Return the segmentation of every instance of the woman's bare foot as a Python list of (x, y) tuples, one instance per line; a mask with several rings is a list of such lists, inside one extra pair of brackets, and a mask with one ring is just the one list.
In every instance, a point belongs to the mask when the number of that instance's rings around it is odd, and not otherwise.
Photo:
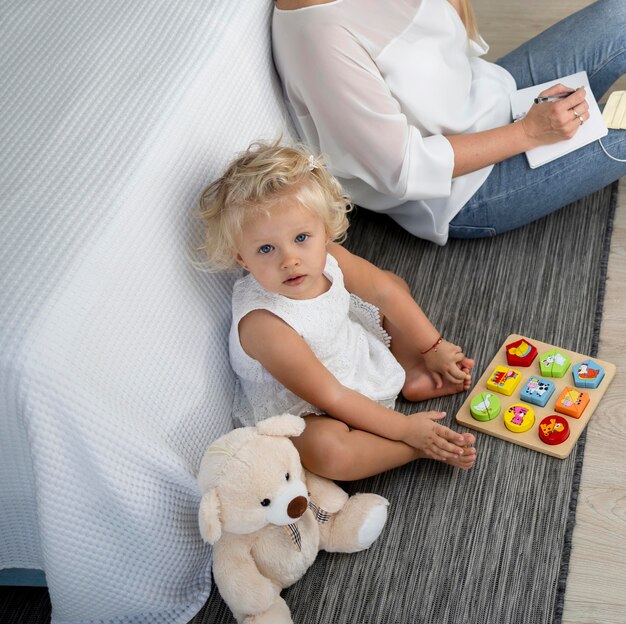
[(471, 385), (471, 379), (470, 370), (474, 365), (474, 361), (469, 358), (465, 358), (459, 363), (459, 367), (467, 376), (463, 382), (457, 383), (453, 383), (444, 379), (441, 387), (437, 387), (435, 381), (424, 365), (423, 360), (415, 362), (413, 366), (406, 371), (406, 376), (405, 383), (402, 389), (402, 394), (405, 399), (412, 402), (416, 402), (432, 398), (454, 394), (468, 390)]

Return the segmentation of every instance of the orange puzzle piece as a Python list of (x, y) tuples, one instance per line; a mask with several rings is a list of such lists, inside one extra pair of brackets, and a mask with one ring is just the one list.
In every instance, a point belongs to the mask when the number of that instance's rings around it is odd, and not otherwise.
[(579, 418), (589, 403), (590, 398), (588, 393), (572, 387), (566, 387), (562, 392), (556, 401), (555, 410), (559, 412), (575, 418)]

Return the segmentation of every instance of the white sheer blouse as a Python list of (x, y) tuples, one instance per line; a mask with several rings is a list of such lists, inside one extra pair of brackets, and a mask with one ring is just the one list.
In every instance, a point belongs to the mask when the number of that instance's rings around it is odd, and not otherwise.
[(443, 245), (448, 238), (448, 224), (489, 175), (492, 166), (453, 179), (454, 153), (445, 135), (478, 132), (511, 122), (509, 93), (517, 88), (513, 77), (502, 67), (478, 58), (489, 49), (482, 39), (470, 40), (456, 11), (446, 0), (337, 0), (329, 3), (293, 10), (273, 10), (273, 52), (289, 108), (303, 141), (328, 156), (332, 173), (336, 175), (355, 203), (369, 209), (386, 212), (411, 233)]

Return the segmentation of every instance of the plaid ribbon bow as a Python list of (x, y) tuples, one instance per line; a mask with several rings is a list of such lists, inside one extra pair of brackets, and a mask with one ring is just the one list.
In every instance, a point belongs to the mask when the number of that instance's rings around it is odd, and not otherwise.
[[(309, 509), (312, 511), (317, 522), (324, 523), (328, 522), (333, 515), (318, 506), (310, 500), (308, 504)], [(285, 525), (285, 528), (289, 534), (292, 542), (299, 552), (301, 552), (302, 543), (300, 531), (296, 523)]]

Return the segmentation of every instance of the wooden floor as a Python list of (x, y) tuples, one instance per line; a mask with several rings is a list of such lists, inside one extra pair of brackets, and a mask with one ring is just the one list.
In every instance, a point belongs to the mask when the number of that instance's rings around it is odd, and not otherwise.
[[(617, 375), (588, 427), (582, 482), (579, 497), (567, 588), (563, 624), (626, 624), (626, 452), (626, 407), (622, 402), (626, 392), (626, 308), (623, 301), (626, 288), (626, 177), (620, 186), (610, 257), (603, 318), (598, 357), (615, 363), (618, 368)], [(473, 0), (481, 33), (491, 46), (488, 58), (497, 58), (565, 16), (592, 3), (588, 0)], [(615, 88), (626, 89), (626, 79), (622, 78)]]

